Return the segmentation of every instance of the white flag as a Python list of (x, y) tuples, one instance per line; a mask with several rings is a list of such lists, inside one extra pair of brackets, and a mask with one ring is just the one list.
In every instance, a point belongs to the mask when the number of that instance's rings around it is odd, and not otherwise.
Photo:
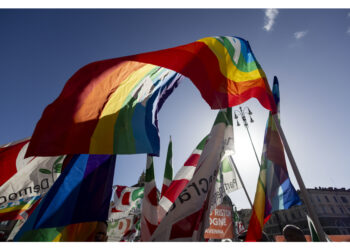
[(161, 222), (151, 238), (152, 241), (198, 241), (202, 239), (205, 227), (209, 225), (209, 216), (203, 216), (209, 213), (209, 199), (213, 192), (221, 160), (226, 150), (233, 150), (233, 136), (231, 108), (220, 111), (215, 121), (208, 139), (199, 160), (193, 176), (184, 189), (177, 198), (168, 212)]
[[(9, 203), (17, 202), (30, 197), (37, 196), (46, 193), (50, 188), (61, 172), (62, 165), (65, 156), (49, 157), (35, 157), (23, 158), (30, 142), (28, 142), (22, 146), (19, 151), (15, 156), (7, 154), (10, 148), (11, 147), (15, 148), (17, 145), (6, 147), (6, 150), (0, 152), (1, 156), (0, 166), (1, 174), (7, 174), (11, 177), (0, 186), (0, 210), (2, 205)], [(12, 175), (5, 171), (11, 171), (17, 171)]]

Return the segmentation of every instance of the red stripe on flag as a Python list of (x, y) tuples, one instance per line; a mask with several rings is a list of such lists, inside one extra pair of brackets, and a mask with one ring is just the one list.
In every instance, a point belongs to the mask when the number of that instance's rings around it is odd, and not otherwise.
[(21, 209), (17, 210), (3, 213), (0, 213), (0, 221), (4, 221), (13, 220), (23, 219), (23, 217), (19, 214), (21, 211)]
[(158, 205), (157, 196), (157, 190), (155, 186), (149, 193), (148, 196), (147, 196), (150, 202), (153, 206), (157, 206)]
[(22, 142), (8, 147), (0, 148), (0, 163), (1, 161), (0, 168), (0, 186), (6, 182), (9, 179), (16, 173), (17, 173), (17, 168), (16, 163), (17, 157), (19, 153), (22, 148), (29, 140), (27, 140)]
[(118, 198), (122, 197), (121, 196), (122, 191), (127, 187), (125, 186), (119, 186), (118, 184), (116, 191), (115, 191), (117, 195)]
[(245, 241), (248, 242), (253, 242), (260, 241), (262, 237), (262, 229), (260, 225), (260, 223), (256, 215), (255, 210), (253, 210), (252, 215), (250, 220), (246, 237)]
[(167, 198), (172, 202), (175, 202), (176, 199), (185, 187), (189, 181), (190, 180), (183, 179), (179, 179), (181, 180), (173, 180), (171, 184), (164, 195)]
[(184, 166), (196, 166), (200, 157), (200, 154), (192, 154), (187, 160), (184, 164)]
[(146, 223), (149, 231), (150, 233), (150, 235), (152, 235), (158, 226), (159, 225), (154, 225), (149, 222), (145, 216), (144, 218)]
[(131, 192), (128, 192), (124, 193), (124, 194), (122, 198), (122, 205), (131, 205), (129, 204), (130, 196)]
[(175, 223), (172, 227), (169, 241), (170, 240), (178, 238), (191, 238), (195, 229), (197, 229), (198, 225), (197, 221), (199, 216), (203, 213), (201, 208), (200, 210)]
[(263, 222), (265, 226), (266, 223), (270, 218), (272, 214), (270, 214), (265, 218), (264, 217), (264, 222)]
[(121, 210), (119, 210), (113, 207), (111, 211), (111, 212), (115, 213), (116, 212), (124, 212)]
[(161, 196), (163, 196), (164, 195), (168, 188), (168, 186), (164, 184), (162, 185)]

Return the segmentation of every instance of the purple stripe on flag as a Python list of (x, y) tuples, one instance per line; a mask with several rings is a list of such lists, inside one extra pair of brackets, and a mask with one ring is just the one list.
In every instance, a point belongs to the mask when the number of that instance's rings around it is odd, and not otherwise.
[(75, 206), (75, 210), (72, 218), (73, 222), (78, 223), (84, 221), (103, 221), (108, 219), (108, 210), (112, 193), (112, 189), (115, 163), (115, 155), (90, 155), (87, 164), (80, 190)]

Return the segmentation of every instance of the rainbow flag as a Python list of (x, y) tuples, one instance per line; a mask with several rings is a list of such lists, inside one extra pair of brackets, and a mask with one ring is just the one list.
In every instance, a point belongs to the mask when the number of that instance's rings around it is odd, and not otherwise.
[(5, 204), (0, 206), (0, 221), (15, 220), (24, 219), (22, 215), (25, 212), (27, 212), (37, 205), (42, 196), (43, 195), (37, 195), (39, 196), (28, 197), (17, 200), (13, 202), (9, 202)]
[[(300, 199), (289, 178), (284, 153), (283, 145), (270, 112), (265, 133), (264, 144), (260, 170), (251, 219), (250, 220), (246, 238), (246, 241), (259, 241), (262, 237), (262, 230), (264, 225), (268, 220), (273, 212), (279, 210), (287, 209), (294, 205), (302, 204), (301, 203)], [(279, 111), (279, 89), (277, 77), (274, 77), (273, 92), (278, 109)]]
[(130, 56), (94, 62), (87, 65), (76, 72), (68, 81), (59, 97), (45, 109), (41, 118), (37, 124), (30, 143), (26, 156), (48, 156), (70, 154), (123, 154), (146, 153), (153, 155), (159, 155), (159, 142), (157, 118), (157, 114), (164, 102), (177, 85), (182, 75), (188, 77), (199, 90), (202, 96), (212, 108), (216, 109), (229, 107), (240, 104), (253, 97), (257, 98), (264, 107), (275, 112), (275, 105), (264, 72), (255, 58), (247, 41), (237, 37), (228, 37), (222, 36), (204, 38), (192, 43), (172, 48)]
[[(90, 240), (98, 221), (106, 221), (108, 218), (109, 207), (112, 190), (112, 186), (116, 155), (75, 155), (49, 191), (15, 237), (14, 241), (81, 241)], [(77, 233), (75, 238), (74, 232)]]

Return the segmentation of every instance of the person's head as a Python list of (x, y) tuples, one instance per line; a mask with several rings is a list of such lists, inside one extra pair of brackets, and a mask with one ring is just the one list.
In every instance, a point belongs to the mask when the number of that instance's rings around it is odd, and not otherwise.
[(287, 225), (283, 228), (283, 234), (286, 240), (286, 241), (291, 242), (306, 242), (306, 239), (301, 229), (294, 225), (289, 225), (291, 224)]
[(103, 241), (107, 241), (108, 238), (107, 233), (107, 229), (108, 225), (106, 221), (99, 221), (97, 224), (95, 232), (94, 240), (102, 242)]

